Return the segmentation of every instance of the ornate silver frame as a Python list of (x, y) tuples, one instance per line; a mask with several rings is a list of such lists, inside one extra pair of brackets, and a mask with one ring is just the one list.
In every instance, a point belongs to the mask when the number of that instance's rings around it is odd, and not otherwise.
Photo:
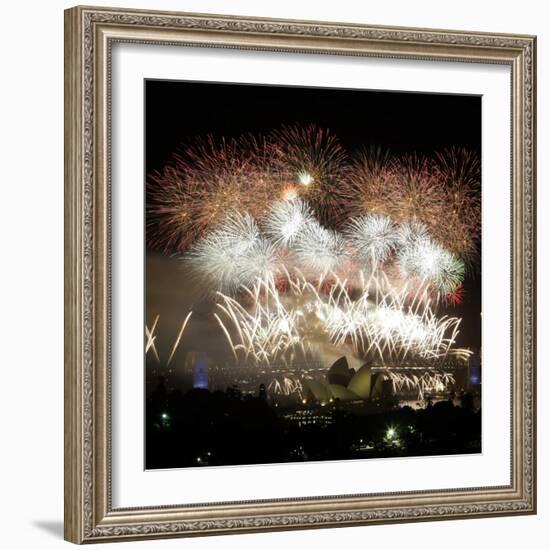
[[(75, 543), (372, 524), (536, 513), (535, 382), (535, 247), (535, 65), (536, 37), (528, 36), (371, 26), (101, 8), (77, 7), (65, 11), (65, 538)], [(512, 265), (512, 453), (510, 486), (311, 498), (113, 510), (111, 501), (110, 436), (109, 291), (109, 205), (110, 55), (113, 42), (130, 42), (345, 55), (389, 57), (504, 64), (511, 68), (512, 104)]]

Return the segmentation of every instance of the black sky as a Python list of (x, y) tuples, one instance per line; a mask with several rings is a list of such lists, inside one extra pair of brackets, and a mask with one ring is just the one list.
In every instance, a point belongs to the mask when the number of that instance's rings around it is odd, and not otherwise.
[[(481, 158), (481, 96), (475, 96), (298, 87), (146, 80), (145, 84), (146, 100), (145, 110), (146, 130), (145, 147), (146, 173), (162, 168), (185, 143), (200, 135), (235, 137), (243, 133), (263, 133), (279, 126), (311, 123), (331, 129), (338, 137), (342, 145), (350, 152), (369, 145), (379, 146), (396, 154), (413, 152), (429, 154), (449, 146), (460, 146), (476, 151)], [(452, 310), (453, 314), (463, 317), (459, 345), (479, 347), (481, 343), (481, 276), (467, 278), (464, 285), (466, 294), (463, 305)]]

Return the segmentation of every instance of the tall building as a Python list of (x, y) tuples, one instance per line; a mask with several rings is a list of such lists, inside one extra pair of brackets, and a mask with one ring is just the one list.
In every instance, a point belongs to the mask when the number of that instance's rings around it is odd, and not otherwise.
[(208, 364), (206, 354), (205, 352), (197, 352), (195, 356), (195, 360), (193, 368), (193, 388), (200, 389), (208, 389), (209, 386), (208, 381)]
[(479, 353), (474, 353), (469, 357), (468, 372), (468, 381), (470, 386), (477, 386), (481, 384), (481, 358)]

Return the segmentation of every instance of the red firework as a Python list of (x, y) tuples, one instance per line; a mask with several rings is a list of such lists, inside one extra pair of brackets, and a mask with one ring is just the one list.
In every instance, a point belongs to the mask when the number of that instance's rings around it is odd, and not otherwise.
[(147, 204), (147, 237), (149, 246), (168, 252), (176, 250), (181, 252), (190, 246), (195, 239), (217, 223), (232, 209), (248, 212), (257, 219), (261, 219), (273, 201), (280, 199), (289, 176), (280, 170), (277, 161), (277, 151), (264, 139), (245, 136), (239, 139), (222, 140), (217, 143), (211, 136), (204, 140), (199, 140), (179, 154), (174, 156), (172, 162), (161, 171), (150, 175), (147, 184), (148, 197)]
[(446, 302), (450, 304), (455, 306), (461, 304), (463, 301), (465, 293), (465, 290), (462, 284), (459, 284), (453, 292), (447, 294), (445, 298)]
[(462, 259), (470, 268), (477, 261), (477, 243), (479, 238), (481, 214), (479, 162), (474, 154), (462, 149), (451, 149), (439, 153), (435, 159), (416, 155), (392, 157), (375, 149), (367, 151), (351, 162), (346, 172), (345, 194), (348, 198), (346, 205), (348, 216), (372, 213), (387, 215), (397, 222), (417, 221), (423, 224), (435, 240)]
[(477, 260), (481, 213), (479, 160), (475, 154), (464, 149), (456, 148), (438, 153), (435, 158), (417, 155), (393, 156), (379, 149), (369, 149), (349, 160), (334, 134), (327, 130), (311, 125), (305, 127), (293, 126), (274, 131), (265, 137), (244, 136), (238, 139), (200, 139), (187, 146), (161, 171), (150, 174), (147, 183), (147, 245), (168, 252), (183, 252), (199, 237), (221, 221), (230, 210), (246, 211), (260, 222), (275, 201), (300, 197), (308, 202), (324, 225), (335, 227), (347, 218), (368, 213), (385, 214), (397, 223), (415, 220), (426, 226), (432, 238), (457, 256), (470, 268)]
[(342, 195), (345, 166), (347, 155), (334, 134), (328, 130), (312, 124), (304, 127), (298, 126), (288, 126), (272, 132), (269, 137), (280, 170), (291, 178), (294, 183), (294, 188), (299, 196), (308, 201), (315, 210), (320, 221), (330, 225), (337, 221), (342, 212)]

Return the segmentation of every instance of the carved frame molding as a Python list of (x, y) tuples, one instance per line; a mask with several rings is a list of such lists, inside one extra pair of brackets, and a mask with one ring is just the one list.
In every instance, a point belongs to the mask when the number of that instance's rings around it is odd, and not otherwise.
[[(295, 21), (82, 7), (67, 9), (65, 16), (65, 538), (77, 543), (194, 535), (294, 529), (536, 513), (535, 307), (536, 198), (535, 193), (535, 73), (536, 37), (528, 36)], [(511, 168), (512, 202), (512, 439), (511, 485), (502, 487), (341, 496), (114, 510), (111, 504), (110, 435), (110, 215), (110, 67), (111, 45), (123, 42), (347, 55), (507, 64), (511, 69), (512, 164)]]

